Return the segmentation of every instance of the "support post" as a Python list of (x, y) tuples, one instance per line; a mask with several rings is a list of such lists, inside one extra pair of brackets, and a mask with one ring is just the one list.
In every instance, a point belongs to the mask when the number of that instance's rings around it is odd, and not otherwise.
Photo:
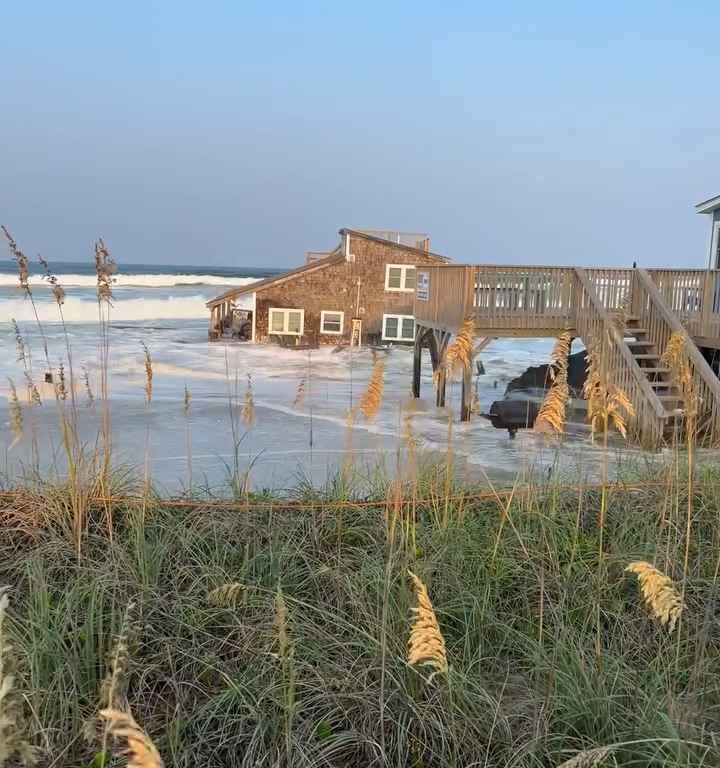
[(422, 359), (422, 343), (425, 333), (423, 327), (418, 327), (416, 334), (414, 346), (413, 367), (412, 394), (415, 399), (420, 398)]
[(436, 403), (437, 407), (444, 407), (446, 402), (446, 374), (444, 368), (439, 368), (437, 375), (437, 382)]
[(461, 405), (461, 422), (467, 422), (471, 421), (472, 405), (472, 359), (463, 369), (461, 396), (462, 400)]

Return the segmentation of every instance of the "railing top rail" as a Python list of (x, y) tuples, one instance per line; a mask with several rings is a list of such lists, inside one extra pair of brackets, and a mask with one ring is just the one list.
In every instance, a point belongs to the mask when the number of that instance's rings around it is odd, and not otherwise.
[[(666, 418), (666, 411), (647, 379), (642, 373), (637, 362), (622, 338), (617, 328), (596, 293), (593, 284), (588, 278), (586, 268), (575, 268), (575, 272), (579, 281), (585, 290), (598, 315), (612, 335), (612, 340), (618, 347), (623, 358), (641, 390), (652, 405), (656, 415), (660, 418)], [(585, 339), (586, 345), (589, 340)]]
[[(544, 270), (573, 271), (577, 269), (582, 269), (588, 272), (594, 272), (599, 271), (609, 273), (615, 272), (620, 273), (626, 273), (634, 271), (632, 267), (618, 267), (590, 266), (580, 267), (557, 265), (541, 265), (527, 264), (523, 265), (490, 263), (484, 264), (454, 264), (436, 265), (423, 268), (442, 269), (448, 269), (460, 267), (470, 267), (477, 269), (520, 270)], [(684, 274), (689, 273), (706, 274), (720, 274), (720, 269), (688, 268), (646, 267), (646, 271), (654, 273), (658, 272)]]
[[(660, 292), (646, 270), (638, 269), (638, 276), (642, 285), (648, 293), (656, 308), (672, 331), (688, 335), (683, 325), (676, 316), (667, 306)], [(685, 348), (695, 368), (715, 397), (720, 401), (720, 381), (691, 338), (691, 343), (686, 345)]]

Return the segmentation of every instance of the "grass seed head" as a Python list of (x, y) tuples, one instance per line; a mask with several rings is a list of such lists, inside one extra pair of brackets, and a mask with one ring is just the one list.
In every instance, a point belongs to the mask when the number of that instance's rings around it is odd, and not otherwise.
[(145, 391), (146, 402), (149, 406), (152, 402), (153, 386), (153, 363), (150, 351), (146, 343), (145, 342), (141, 342), (144, 358), (145, 383), (144, 387)]
[(89, 407), (93, 406), (94, 400), (94, 395), (91, 387), (89, 375), (89, 371), (87, 366), (83, 366), (82, 378), (86, 393), (87, 405)]
[(248, 429), (252, 427), (255, 423), (256, 417), (254, 400), (252, 379), (251, 374), (247, 374), (247, 382), (243, 405), (241, 411), (241, 418), (243, 422)]
[(0, 227), (8, 243), (12, 258), (15, 261), (18, 272), (19, 284), (26, 294), (30, 294), (28, 259), (19, 248), (11, 235), (5, 226), (0, 225)]
[(568, 383), (568, 359), (572, 342), (572, 336), (569, 332), (565, 332), (557, 339), (552, 352), (548, 372), (552, 383), (544, 399), (534, 425), (535, 431), (559, 435), (563, 433), (570, 394)]
[(244, 593), (245, 587), (242, 583), (236, 582), (229, 582), (221, 585), (210, 591), (208, 595), (208, 602), (212, 605), (219, 607), (232, 607)]
[(382, 402), (384, 383), (384, 368), (385, 364), (384, 360), (377, 358), (374, 362), (373, 367), (366, 388), (361, 397), (359, 408), (365, 419), (369, 422), (374, 420)]
[(558, 768), (592, 768), (600, 764), (611, 754), (612, 747), (599, 747), (581, 751), (572, 758), (559, 765)]
[(638, 561), (629, 563), (625, 570), (637, 576), (645, 602), (653, 615), (662, 625), (667, 626), (669, 631), (672, 632), (683, 609), (682, 600), (671, 579), (649, 563), (642, 561)]
[[(452, 342), (448, 347), (441, 365), (438, 369), (438, 372), (441, 368), (445, 370), (447, 376), (451, 377), (459, 371), (463, 370), (471, 365), (473, 355), (475, 335), (475, 322), (473, 318), (467, 318), (461, 326)], [(438, 378), (436, 373), (436, 384)]]
[(9, 386), (9, 400), (10, 422), (12, 432), (14, 437), (12, 442), (8, 448), (14, 447), (23, 438), (23, 416), (22, 407), (19, 400), (16, 387), (12, 379), (8, 378)]
[(121, 754), (126, 757), (128, 768), (162, 768), (163, 762), (154, 744), (147, 734), (141, 729), (130, 713), (111, 708), (107, 708), (100, 711), (100, 716), (107, 722), (110, 734), (117, 740), (124, 741), (126, 745)]
[(424, 665), (430, 667), (434, 670), (434, 674), (448, 672), (448, 665), (445, 642), (438, 623), (436, 615), (424, 583), (414, 573), (409, 572), (412, 581), (417, 603), (413, 609), (414, 619), (411, 629), (408, 644), (408, 663), (412, 666)]
[(65, 298), (65, 292), (58, 280), (57, 276), (52, 273), (50, 269), (49, 264), (42, 256), (38, 256), (39, 262), (43, 268), (44, 272), (43, 279), (47, 281), (50, 286), (52, 293), (57, 305), (60, 307), (64, 304)]
[(185, 383), (184, 387), (183, 410), (185, 415), (187, 416), (190, 414), (192, 394)]
[(95, 261), (97, 281), (97, 296), (99, 302), (110, 304), (113, 298), (112, 291), (112, 286), (116, 280), (114, 276), (117, 271), (117, 266), (103, 240), (99, 239), (95, 244)]

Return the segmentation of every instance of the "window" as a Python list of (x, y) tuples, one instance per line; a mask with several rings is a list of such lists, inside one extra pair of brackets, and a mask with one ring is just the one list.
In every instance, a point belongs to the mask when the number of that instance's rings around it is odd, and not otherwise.
[(290, 309), (270, 308), (269, 313), (269, 334), (302, 336), (304, 329), (304, 310), (300, 309)]
[(409, 265), (398, 265), (388, 264), (386, 266), (385, 287), (386, 291), (411, 292), (415, 291), (415, 266)]
[(340, 311), (321, 311), (321, 320), (320, 327), (321, 333), (339, 335), (343, 333), (344, 319), (344, 312)]
[(383, 329), (382, 336), (383, 340), (408, 341), (413, 341), (415, 334), (415, 322), (413, 316), (383, 314)]

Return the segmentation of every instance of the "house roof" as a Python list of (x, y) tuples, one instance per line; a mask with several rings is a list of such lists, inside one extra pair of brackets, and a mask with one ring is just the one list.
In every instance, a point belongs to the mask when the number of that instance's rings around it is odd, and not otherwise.
[(695, 205), (696, 213), (712, 213), (720, 208), (720, 195), (718, 195)]
[(344, 257), (338, 247), (327, 257), (313, 261), (309, 263), (283, 273), (273, 276), (242, 286), (231, 289), (205, 303), (209, 308), (226, 300), (243, 294), (256, 292), (270, 285), (278, 284), (302, 275), (310, 273), (330, 265), (344, 261)]
[[(205, 303), (210, 308), (227, 300), (244, 294), (251, 293), (261, 290), (271, 285), (277, 285), (301, 275), (305, 275), (332, 265), (343, 262), (345, 258), (339, 244), (327, 257), (313, 261), (278, 275), (273, 276), (242, 286), (231, 289)], [(441, 263), (446, 263), (451, 260), (447, 257), (417, 248), (397, 243), (360, 231), (347, 228), (343, 228), (338, 232), (341, 236), (347, 234), (383, 244), (391, 243), (393, 247), (412, 252), (437, 260)]]

